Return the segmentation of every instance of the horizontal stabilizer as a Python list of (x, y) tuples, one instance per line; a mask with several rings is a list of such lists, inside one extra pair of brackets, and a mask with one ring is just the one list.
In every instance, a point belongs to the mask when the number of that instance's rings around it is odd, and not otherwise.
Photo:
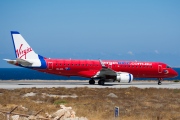
[(18, 58), (15, 60), (7, 59), (3, 59), (6, 61), (11, 64), (16, 65), (14, 64), (19, 64), (25, 67), (31, 67), (33, 63), (23, 59)]
[(33, 63), (30, 62), (26, 60), (19, 58), (16, 59), (16, 60), (18, 64), (22, 65), (23, 66), (32, 66)]
[(6, 59), (2, 59), (8, 62), (10, 64), (16, 64), (18, 62), (16, 60)]

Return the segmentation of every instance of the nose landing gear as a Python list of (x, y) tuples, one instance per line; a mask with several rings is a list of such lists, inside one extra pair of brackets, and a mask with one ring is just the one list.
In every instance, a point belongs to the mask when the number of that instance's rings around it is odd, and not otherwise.
[(161, 85), (162, 84), (161, 80), (162, 82), (163, 78), (158, 78), (158, 85)]

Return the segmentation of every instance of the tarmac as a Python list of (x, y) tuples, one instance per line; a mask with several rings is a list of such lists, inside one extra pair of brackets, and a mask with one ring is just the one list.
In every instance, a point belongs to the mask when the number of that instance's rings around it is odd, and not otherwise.
[(126, 83), (112, 82), (106, 82), (103, 86), (101, 85), (97, 85), (98, 81), (93, 85), (89, 85), (89, 81), (87, 80), (0, 80), (0, 89), (12, 89), (29, 88), (35, 87), (38, 88), (47, 88), (58, 87), (73, 88), (80, 87), (97, 88), (124, 88), (135, 87), (144, 89), (145, 88), (161, 88), (176, 89), (180, 89), (180, 82), (166, 81), (162, 81), (162, 85), (158, 85), (157, 82), (158, 81), (134, 81), (130, 83)]

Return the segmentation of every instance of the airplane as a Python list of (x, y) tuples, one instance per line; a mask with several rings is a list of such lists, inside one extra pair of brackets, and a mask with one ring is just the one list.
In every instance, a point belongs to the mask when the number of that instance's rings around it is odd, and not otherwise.
[(16, 59), (13, 60), (9, 59), (3, 59), (5, 60), (9, 63), (18, 66), (35, 70), (46, 73), (53, 74), (70, 77), (71, 76), (78, 76), (82, 77), (89, 78), (89, 84), (95, 84), (95, 80), (98, 79), (98, 84), (103, 86), (105, 82), (110, 82), (108, 81), (116, 82), (114, 81), (129, 83), (133, 81), (133, 78), (157, 78), (158, 80), (158, 85), (161, 85), (164, 78), (168, 78), (175, 77), (179, 74), (176, 71), (166, 64), (161, 62), (145, 62), (137, 61), (115, 60), (89, 60), (67, 59), (53, 59), (44, 57), (36, 53), (25, 40), (22, 36), (18, 31), (11, 31), (11, 34), (15, 52)]

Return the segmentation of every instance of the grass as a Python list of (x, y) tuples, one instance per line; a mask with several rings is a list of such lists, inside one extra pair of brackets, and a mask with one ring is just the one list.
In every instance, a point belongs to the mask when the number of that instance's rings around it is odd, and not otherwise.
[[(59, 109), (59, 104), (64, 104), (67, 106), (71, 106), (76, 112), (76, 116), (82, 117), (86, 117), (90, 120), (110, 120), (114, 119), (114, 106), (118, 106), (120, 110), (120, 115), (119, 119), (124, 120), (180, 120), (180, 89), (161, 89), (151, 88), (141, 89), (133, 87), (127, 88), (89, 88), (86, 87), (82, 88), (29, 88), (10, 90), (0, 89), (0, 109), (7, 110), (11, 109), (17, 105), (21, 105), (29, 109), (28, 111), (24, 111), (20, 109), (17, 109), (16, 112), (20, 112), (26, 114), (33, 114), (43, 108), (42, 116), (47, 112), (52, 113)], [(55, 95), (71, 95), (75, 94), (79, 97), (75, 98), (68, 97), (66, 98), (43, 96), (42, 92), (43, 93)], [(23, 95), (32, 92), (36, 93), (36, 96), (23, 97)], [(114, 93), (119, 98), (108, 97), (109, 93)], [(4, 115), (0, 114), (0, 119), (4, 120)]]
[(64, 100), (57, 100), (53, 102), (55, 103), (53, 104), (58, 105), (64, 105), (68, 103)]

